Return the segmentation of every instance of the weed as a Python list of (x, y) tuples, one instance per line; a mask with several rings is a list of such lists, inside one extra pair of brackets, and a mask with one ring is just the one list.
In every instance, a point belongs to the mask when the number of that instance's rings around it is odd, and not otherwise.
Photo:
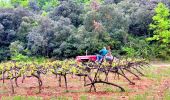
[(13, 97), (3, 97), (0, 99), (5, 100), (42, 100), (42, 98), (41, 97), (37, 97), (29, 96), (28, 97), (24, 96), (15, 96)]
[(169, 89), (165, 91), (164, 94), (163, 100), (170, 100), (170, 90)]
[(88, 100), (88, 96), (84, 95), (81, 95), (80, 98), (80, 100)]

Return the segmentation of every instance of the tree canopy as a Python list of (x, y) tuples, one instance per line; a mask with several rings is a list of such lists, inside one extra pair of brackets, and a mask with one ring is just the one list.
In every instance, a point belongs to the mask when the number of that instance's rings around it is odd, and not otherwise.
[(14, 52), (20, 53), (26, 56), (39, 56), (62, 59), (65, 58), (70, 58), (74, 57), (78, 55), (84, 55), (86, 50), (88, 51), (88, 54), (96, 54), (102, 47), (107, 45), (111, 46), (112, 52), (114, 56), (127, 56), (136, 57), (155, 58), (153, 57), (168, 59), (170, 58), (169, 54), (170, 40), (170, 11), (169, 13), (170, 5), (170, 1), (166, 0), (47, 0), (26, 0), (0, 0), (0, 61), (10, 59)]

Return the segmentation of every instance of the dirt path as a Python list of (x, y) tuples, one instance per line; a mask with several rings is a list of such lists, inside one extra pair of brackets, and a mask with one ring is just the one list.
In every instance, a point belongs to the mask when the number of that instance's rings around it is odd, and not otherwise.
[(154, 61), (150, 63), (152, 66), (160, 67), (165, 66), (166, 67), (170, 67), (170, 62), (164, 62)]

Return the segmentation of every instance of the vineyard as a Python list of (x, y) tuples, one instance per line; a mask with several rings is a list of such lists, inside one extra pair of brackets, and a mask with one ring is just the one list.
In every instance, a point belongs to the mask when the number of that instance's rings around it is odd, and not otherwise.
[(170, 0), (0, 0), (0, 100), (35, 100), (41, 98), (47, 100), (52, 98), (62, 100), (116, 100), (170, 100), (170, 15)]
[(73, 76), (83, 77), (84, 86), (86, 87), (89, 86), (89, 91), (91, 92), (92, 91), (96, 92), (96, 84), (107, 84), (118, 88), (123, 92), (127, 91), (124, 88), (118, 84), (113, 83), (108, 79), (108, 75), (111, 74), (113, 79), (116, 80), (116, 78), (119, 82), (119, 78), (122, 77), (126, 79), (129, 83), (129, 85), (135, 85), (135, 82), (134, 82), (128, 77), (125, 75), (128, 73), (132, 74), (136, 79), (140, 80), (140, 76), (144, 76), (144, 75), (140, 70), (144, 70), (144, 67), (148, 67), (148, 63), (144, 60), (120, 59), (115, 61), (109, 62), (103, 61), (103, 63), (87, 62), (82, 63), (78, 63), (74, 60), (66, 60), (62, 61), (56, 60), (47, 60), (44, 62), (22, 62), (12, 61), (4, 62), (0, 64), (1, 80), (2, 80), (4, 84), (6, 80), (9, 80), (11, 85), (11, 94), (15, 93), (15, 86), (18, 87), (18, 78), (22, 78), (22, 83), (24, 83), (25, 78), (29, 77), (33, 77), (37, 79), (38, 81), (39, 93), (41, 93), (42, 85), (43, 87), (42, 75), (55, 75), (59, 85), (61, 88), (61, 78), (64, 78), (65, 87), (66, 91), (69, 91), (68, 88), (69, 81), (67, 79), (68, 76), (75, 77)]

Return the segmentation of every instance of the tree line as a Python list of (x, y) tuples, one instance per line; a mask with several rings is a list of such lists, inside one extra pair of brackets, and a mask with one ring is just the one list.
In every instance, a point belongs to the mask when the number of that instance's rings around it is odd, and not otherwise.
[(88, 54), (93, 54), (98, 53), (98, 50), (107, 45), (111, 46), (113, 55), (116, 56), (141, 57), (151, 59), (157, 58), (166, 59), (170, 59), (170, 44), (170, 14), (169, 10), (170, 6), (170, 1), (166, 0), (47, 0), (26, 0), (0, 0), (0, 61), (11, 59), (11, 57), (16, 58), (19, 54), (19, 57), (23, 57), (27, 56), (31, 57), (38, 56), (44, 57), (61, 59), (66, 58), (70, 58), (74, 57), (78, 55), (84, 55), (86, 50), (88, 51)]

